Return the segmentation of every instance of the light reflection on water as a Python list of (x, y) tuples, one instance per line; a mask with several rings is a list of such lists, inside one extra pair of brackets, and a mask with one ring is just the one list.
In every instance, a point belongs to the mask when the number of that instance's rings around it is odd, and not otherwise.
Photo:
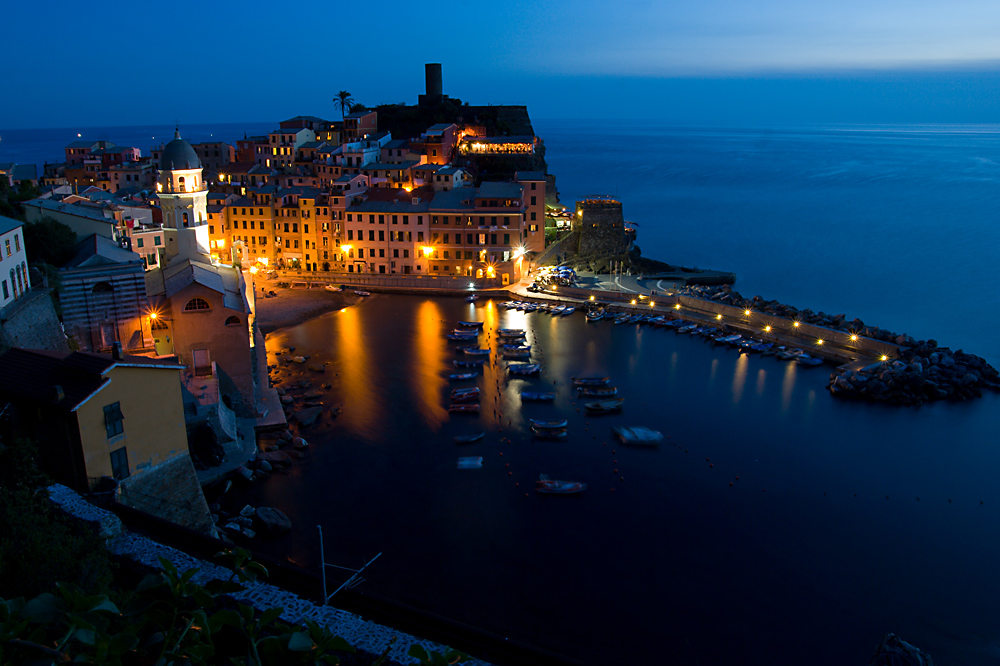
[[(695, 663), (688, 645), (696, 645), (700, 664), (736, 663), (752, 652), (764, 663), (793, 663), (820, 630), (837, 638), (811, 664), (863, 663), (884, 632), (895, 631), (930, 649), (940, 663), (990, 664), (964, 635), (995, 636), (1000, 614), (991, 602), (1000, 595), (1000, 580), (989, 572), (1000, 551), (992, 526), (1000, 517), (999, 461), (993, 446), (995, 395), (970, 404), (944, 404), (909, 410), (835, 400), (824, 390), (829, 369), (810, 368), (712, 345), (704, 339), (662, 330), (500, 310), (488, 302), (473, 309), (449, 299), (374, 297), (345, 313), (332, 313), (269, 337), (268, 347), (291, 344), (337, 371), (331, 398), (345, 413), (309, 437), (309, 459), (235, 500), (284, 508), (297, 528), (280, 540), (257, 545), (316, 567), (314, 533), (303, 526), (337, 526), (352, 536), (338, 541), (335, 561), (360, 565), (379, 550), (386, 552), (365, 588), (372, 592), (591, 660)], [(466, 318), (486, 321), (480, 343), (495, 355), (474, 382), (483, 392), (482, 415), (446, 414), (452, 358), (463, 358), (442, 335)], [(627, 403), (621, 414), (598, 418), (581, 413), (570, 376), (610, 375)], [(544, 371), (540, 377), (511, 379), (495, 356), (500, 328), (524, 328)], [(656, 450), (614, 449), (611, 425), (648, 425), (670, 437)], [(591, 487), (580, 496), (555, 498), (524, 494), (541, 472), (584, 481)], [(558, 443), (532, 439), (527, 418), (568, 418), (571, 437)], [(520, 403), (521, 389), (557, 391), (555, 403)], [(454, 470), (458, 455), (483, 455), (484, 469), (466, 473)], [(452, 435), (485, 429), (483, 441), (456, 447)]]

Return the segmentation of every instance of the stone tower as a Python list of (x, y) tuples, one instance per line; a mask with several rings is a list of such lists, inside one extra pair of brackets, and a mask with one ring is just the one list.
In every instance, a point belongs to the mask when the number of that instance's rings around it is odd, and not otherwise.
[(621, 202), (609, 197), (587, 199), (577, 202), (573, 219), (573, 228), (580, 231), (578, 254), (583, 255), (593, 254), (608, 255), (620, 254), (628, 251), (632, 235), (626, 231)]

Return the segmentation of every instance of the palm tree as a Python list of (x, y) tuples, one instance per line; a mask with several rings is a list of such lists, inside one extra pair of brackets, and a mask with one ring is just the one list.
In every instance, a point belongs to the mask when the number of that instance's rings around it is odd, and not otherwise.
[(353, 98), (349, 92), (345, 90), (338, 91), (337, 97), (333, 100), (341, 109), (343, 121), (345, 113), (350, 110), (353, 102)]

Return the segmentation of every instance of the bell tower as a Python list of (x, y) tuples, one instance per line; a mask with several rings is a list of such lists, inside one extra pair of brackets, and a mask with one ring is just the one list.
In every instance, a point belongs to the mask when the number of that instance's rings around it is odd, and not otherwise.
[(179, 248), (183, 253), (189, 245), (197, 253), (210, 254), (208, 229), (207, 200), (208, 190), (202, 176), (203, 170), (201, 161), (191, 144), (180, 137), (179, 129), (175, 129), (175, 138), (164, 147), (160, 162), (160, 168), (156, 186), (162, 213), (164, 226), (180, 230), (187, 229), (192, 231), (178, 233)]

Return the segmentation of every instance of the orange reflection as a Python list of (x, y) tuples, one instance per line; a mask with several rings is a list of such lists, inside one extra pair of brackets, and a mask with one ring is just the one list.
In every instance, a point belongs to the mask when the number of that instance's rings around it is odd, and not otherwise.
[(789, 409), (796, 378), (796, 363), (789, 362), (786, 367), (782, 383), (782, 411), (786, 413)]
[(766, 372), (762, 367), (758, 372), (756, 387), (756, 392), (758, 396), (763, 395), (765, 387)]
[(440, 373), (445, 362), (446, 350), (446, 340), (441, 320), (442, 316), (436, 303), (430, 300), (424, 300), (416, 312), (415, 353), (416, 372), (411, 375), (413, 391), (421, 407), (420, 414), (431, 428), (436, 431), (447, 418), (447, 409), (442, 404), (442, 389), (447, 380)]
[(491, 349), (489, 362), (482, 367), (483, 383), (481, 389), (481, 422), (490, 427), (498, 426), (502, 427), (506, 422), (503, 415), (505, 409), (512, 412), (516, 411), (517, 405), (509, 405), (502, 402), (503, 392), (507, 385), (507, 377), (500, 359), (500, 347), (497, 331), (500, 327), (498, 308), (491, 300), (480, 310), (484, 324), (480, 344)]
[(368, 369), (371, 364), (365, 342), (359, 308), (353, 307), (341, 310), (339, 319), (335, 328), (340, 359), (339, 368), (345, 389), (343, 393), (344, 407), (340, 419), (344, 420), (356, 431), (377, 437), (384, 422), (382, 414), (382, 405), (371, 383), (373, 375)]
[(739, 403), (747, 377), (748, 365), (749, 361), (747, 355), (739, 353), (733, 379), (733, 399), (734, 405)]

